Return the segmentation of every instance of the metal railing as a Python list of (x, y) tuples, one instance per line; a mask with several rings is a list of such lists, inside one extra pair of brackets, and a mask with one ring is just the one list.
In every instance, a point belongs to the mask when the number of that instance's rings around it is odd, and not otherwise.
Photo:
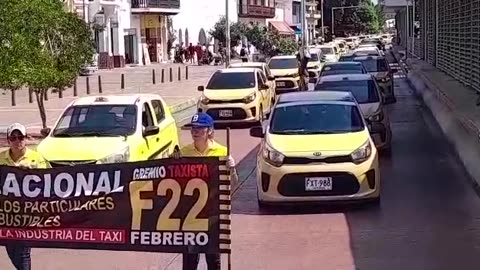
[[(406, 39), (406, 9), (398, 13), (396, 17), (396, 24), (400, 35), (401, 45), (405, 47), (408, 40), (408, 50), (414, 55), (419, 57), (458, 80), (464, 84), (480, 92), (480, 0), (416, 0), (415, 10), (411, 6), (408, 13), (410, 14), (409, 25), (410, 34)], [(414, 27), (413, 21), (413, 9), (415, 12), (415, 16), (420, 24), (420, 28), (417, 34), (413, 31)]]

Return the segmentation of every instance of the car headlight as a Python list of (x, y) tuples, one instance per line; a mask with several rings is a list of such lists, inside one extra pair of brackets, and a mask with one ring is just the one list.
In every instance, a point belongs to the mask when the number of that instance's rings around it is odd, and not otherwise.
[(200, 98), (200, 102), (205, 105), (207, 105), (209, 102), (210, 101), (207, 97), (203, 96)]
[(384, 119), (384, 115), (383, 111), (381, 111), (369, 117), (369, 120), (376, 122), (380, 122)]
[(295, 77), (299, 76), (299, 75), (298, 71), (297, 73), (294, 73), (287, 76)]
[(369, 159), (372, 153), (372, 147), (369, 139), (364, 144), (357, 149), (351, 153), (351, 156), (353, 163), (358, 164), (360, 164)]
[(98, 164), (102, 164), (117, 163), (128, 162), (128, 161), (130, 157), (129, 147), (127, 145), (127, 147), (118, 152), (101, 159), (96, 163)]
[(243, 99), (244, 103), (248, 104), (249, 103), (253, 102), (256, 98), (256, 93), (254, 93), (248, 96)]
[(278, 167), (282, 166), (285, 156), (266, 143), (264, 142), (262, 146), (262, 155), (265, 161), (270, 164), (276, 167)]
[(379, 81), (384, 82), (388, 82), (390, 79), (390, 77), (388, 76), (383, 78)]
[(312, 66), (307, 69), (317, 69), (320, 67), (317, 65), (313, 66)]

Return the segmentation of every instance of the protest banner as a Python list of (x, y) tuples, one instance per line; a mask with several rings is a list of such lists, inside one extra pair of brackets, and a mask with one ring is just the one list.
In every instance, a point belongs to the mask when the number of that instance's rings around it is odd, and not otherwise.
[(224, 158), (212, 157), (193, 158), (165, 159), (130, 163), (95, 165), (79, 165), (48, 169), (31, 169), (27, 170), (15, 167), (0, 166), (0, 246), (20, 241), (32, 247), (135, 251), (169, 253), (230, 253), (230, 184)]

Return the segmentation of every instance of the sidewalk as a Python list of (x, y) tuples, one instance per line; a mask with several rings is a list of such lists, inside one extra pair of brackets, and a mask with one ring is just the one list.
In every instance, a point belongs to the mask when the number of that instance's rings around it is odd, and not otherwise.
[[(119, 93), (123, 92), (127, 93), (134, 92), (148, 91), (162, 85), (162, 69), (164, 76), (164, 85), (168, 85), (179, 81), (179, 73), (180, 75), (180, 81), (185, 81), (209, 77), (213, 71), (223, 67), (221, 66), (205, 66), (177, 64), (155, 64), (155, 65), (135, 67), (130, 67), (107, 70), (101, 70), (90, 76), (79, 76), (77, 79), (77, 89), (78, 97), (87, 95), (87, 77), (90, 85), (90, 94), (94, 94), (99, 93), (99, 75), (101, 78), (101, 82), (103, 93)], [(14, 109), (29, 104), (28, 88), (16, 91), (16, 106), (11, 106), (11, 93), (7, 90), (0, 90), (0, 108), (7, 107)], [(73, 96), (73, 86), (63, 91), (63, 97)], [(48, 95), (49, 100), (59, 99), (58, 93), (49, 92)], [(124, 75), (124, 85), (125, 89), (121, 91), (121, 78), (123, 73)], [(155, 72), (156, 85), (153, 84), (153, 69)], [(172, 82), (170, 82), (170, 67), (172, 71)], [(188, 80), (186, 78), (186, 71), (188, 68)], [(36, 103), (35, 96), (32, 103)]]
[[(126, 80), (126, 86), (124, 90), (120, 90), (120, 83), (115, 83), (112, 79), (120, 73), (110, 72), (108, 77), (102, 72), (103, 94), (153, 93), (161, 95), (169, 105), (174, 113), (195, 105), (197, 100), (201, 93), (197, 91), (197, 86), (206, 84), (208, 79), (213, 72), (222, 66), (190, 66), (190, 71), (189, 80), (185, 80), (184, 77), (179, 81), (161, 83), (157, 78), (157, 84), (153, 85), (151, 81), (147, 83), (145, 80), (151, 76), (141, 69), (126, 73), (131, 81)], [(28, 97), (24, 95), (24, 101), (20, 103), (20, 92), (17, 96), (17, 106), (13, 107), (9, 104), (9, 96), (7, 100), (0, 96), (0, 133), (5, 132), (7, 127), (13, 122), (18, 122), (23, 123), (28, 129), (31, 134), (40, 132), (41, 126), (41, 121), (38, 108), (35, 99), (33, 103), (28, 103)], [(79, 82), (78, 93), (78, 97), (74, 97), (71, 89), (64, 92), (63, 98), (60, 99), (57, 94), (50, 94), (49, 100), (45, 102), (47, 117), (47, 125), (51, 126), (70, 102), (81, 96), (87, 96)], [(99, 95), (96, 82), (92, 84), (90, 95)], [(107, 78), (111, 79), (110, 83), (103, 83)], [(97, 74), (89, 78), (97, 78)], [(27, 90), (21, 93), (27, 93)]]
[[(406, 62), (406, 66), (408, 70), (407, 76), (409, 81), (431, 111), (439, 125), (454, 147), (458, 155), (473, 179), (473, 184), (478, 188), (480, 181), (480, 143), (480, 108), (476, 104), (478, 97), (476, 91), (467, 87), (445, 73), (439, 70), (435, 67), (421, 60), (409, 58)], [(394, 47), (393, 52), (398, 61), (405, 64), (405, 60), (400, 53), (404, 49), (400, 47)]]

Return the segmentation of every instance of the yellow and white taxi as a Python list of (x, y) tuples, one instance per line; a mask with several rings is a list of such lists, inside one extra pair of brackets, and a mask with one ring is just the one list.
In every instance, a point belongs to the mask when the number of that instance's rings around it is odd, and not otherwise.
[(348, 92), (321, 91), (317, 92), (293, 93), (280, 96), (273, 110), (272, 115), (264, 127), (258, 126), (250, 129), (250, 136), (263, 138), (257, 160), (257, 189), (259, 206), (278, 203), (326, 201), (371, 200), (377, 201), (380, 197), (380, 171), (377, 151), (369, 133), (381, 132), (382, 127), (374, 123), (370, 125), (364, 119), (357, 103), (352, 94)]
[(309, 75), (309, 83), (311, 83), (315, 84), (317, 81), (323, 66), (322, 54), (320, 49), (312, 48), (309, 50), (310, 56), (310, 58), (307, 64), (307, 68)]
[(111, 95), (82, 97), (70, 103), (61, 115), (52, 128), (41, 129), (45, 139), (38, 145), (37, 149), (50, 163), (52, 167), (67, 166), (79, 164), (93, 164), (116, 163), (162, 158), (166, 158), (179, 148), (179, 140), (177, 126), (168, 106), (161, 96), (152, 94), (133, 94), (129, 95)]
[(230, 68), (216, 71), (210, 78), (206, 86), (199, 86), (197, 89), (203, 93), (198, 102), (197, 107), (198, 112), (204, 112), (210, 115), (214, 119), (216, 123), (257, 122), (261, 123), (269, 113), (274, 102), (270, 92), (270, 88), (262, 75), (262, 71), (256, 68)]
[[(278, 94), (290, 92), (294, 92), (306, 90), (307, 85), (305, 85), (305, 89), (300, 89), (299, 63), (296, 56), (276, 56), (271, 58), (268, 64), (273, 76), (275, 77), (276, 87), (276, 93)], [(308, 83), (308, 78), (305, 78), (305, 82)]]

